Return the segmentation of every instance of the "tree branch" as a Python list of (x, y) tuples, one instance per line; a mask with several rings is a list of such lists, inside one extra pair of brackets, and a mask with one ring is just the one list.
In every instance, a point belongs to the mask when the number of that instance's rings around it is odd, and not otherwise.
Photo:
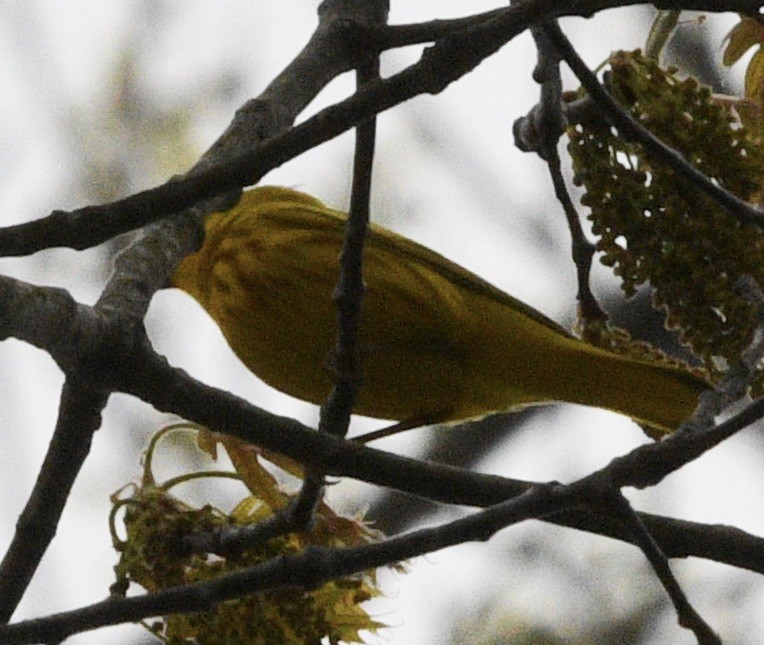
[(516, 146), (523, 151), (535, 151), (548, 165), (556, 197), (562, 206), (571, 236), (571, 246), (572, 256), (577, 272), (578, 291), (577, 296), (581, 314), (585, 320), (606, 320), (607, 316), (600, 306), (590, 288), (589, 279), (595, 247), (585, 236), (578, 213), (569, 194), (561, 169), (561, 161), (557, 148), (561, 135), (565, 132), (566, 122), (562, 109), (562, 82), (560, 72), (560, 58), (541, 25), (530, 29), (537, 47), (538, 60), (534, 73), (534, 80), (541, 85), (541, 99), (528, 115), (515, 121), (513, 128)]
[[(337, 332), (335, 348), (327, 360), (334, 382), (329, 395), (320, 410), (318, 431), (341, 437), (347, 436), (353, 410), (363, 378), (360, 356), (359, 334), (363, 296), (365, 289), (363, 278), (363, 255), (370, 217), (369, 210), (373, 163), (376, 139), (376, 116), (357, 125), (350, 205), (339, 262), (339, 278), (333, 294), (337, 317)], [(299, 495), (287, 509), (294, 527), (305, 529), (313, 523), (317, 507), (323, 496), (324, 474), (320, 469), (308, 468)], [(375, 53), (360, 61), (356, 73), (358, 88), (379, 79), (379, 55)]]
[[(521, 493), (534, 483), (480, 474), (449, 466), (417, 461), (320, 434), (291, 419), (274, 415), (230, 394), (197, 381), (181, 370), (173, 368), (144, 341), (126, 340), (124, 336), (103, 339), (95, 324), (97, 319), (88, 308), (70, 301), (81, 320), (71, 320), (63, 325), (54, 345), (47, 345), (35, 334), (34, 321), (43, 315), (47, 306), (44, 297), (34, 296), (39, 312), (27, 306), (17, 307), (7, 300), (7, 293), (18, 281), (3, 277), (0, 285), (0, 312), (25, 311), (29, 318), (29, 327), (17, 320), (12, 328), (26, 330), (13, 335), (50, 352), (65, 371), (92, 378), (95, 385), (135, 395), (161, 411), (171, 412), (195, 422), (320, 468), (330, 475), (351, 477), (439, 502), (475, 506), (487, 506)], [(678, 557), (695, 555), (764, 573), (764, 540), (728, 527), (722, 529), (655, 516), (642, 516), (668, 555)], [(682, 454), (688, 444), (666, 444), (670, 437), (660, 443), (644, 446), (636, 464), (631, 457), (625, 461), (623, 480), (637, 485), (649, 478), (653, 460), (660, 464), (665, 452)], [(630, 541), (631, 537), (618, 525), (583, 512), (545, 518), (555, 523)], [(764, 399), (760, 399), (715, 428), (717, 443), (758, 419), (764, 412)], [(92, 347), (91, 355), (100, 355), (94, 344), (99, 338), (103, 344), (101, 351), (110, 359), (97, 370), (87, 362), (80, 368), (75, 348)], [(20, 283), (22, 294), (43, 289)], [(11, 335), (0, 318), (0, 339)], [(68, 297), (66, 293), (49, 289), (59, 297)]]
[(682, 154), (664, 143), (629, 115), (600, 83), (576, 52), (571, 43), (556, 24), (549, 22), (543, 25), (543, 29), (562, 57), (581, 82), (588, 92), (600, 106), (625, 139), (641, 144), (647, 152), (689, 181), (739, 220), (764, 228), (764, 214), (744, 201), (712, 181), (688, 162)]
[(18, 605), (42, 558), (56, 532), (57, 526), (77, 475), (90, 450), (93, 434), (100, 426), (102, 410), (106, 403), (107, 393), (77, 383), (72, 379), (67, 379), (62, 392), (58, 421), (44, 461), (28, 501), (17, 522), (15, 534), (0, 566), (0, 622), (7, 623)]
[(8, 645), (25, 643), (58, 641), (73, 633), (169, 613), (185, 613), (210, 610), (218, 602), (248, 594), (298, 585), (307, 590), (313, 589), (330, 580), (432, 552), (472, 540), (486, 540), (497, 531), (509, 525), (559, 509), (571, 503), (563, 487), (556, 493), (552, 487), (534, 488), (515, 498), (469, 516), (436, 528), (422, 529), (378, 543), (343, 549), (310, 546), (298, 555), (280, 556), (259, 565), (234, 573), (222, 575), (208, 581), (175, 587), (151, 594), (130, 598), (113, 598), (74, 611), (0, 627), (0, 639)]

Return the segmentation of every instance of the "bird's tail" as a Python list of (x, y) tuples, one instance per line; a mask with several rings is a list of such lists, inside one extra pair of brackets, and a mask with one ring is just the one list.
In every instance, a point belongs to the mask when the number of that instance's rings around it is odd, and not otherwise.
[[(674, 366), (648, 363), (588, 346), (585, 351), (573, 351), (567, 359), (571, 364), (566, 395), (563, 399), (570, 402), (599, 407), (625, 414), (644, 426), (651, 436), (667, 434), (677, 429), (695, 411), (699, 395), (711, 386), (698, 376)], [(566, 364), (562, 357), (559, 363), (561, 370)]]

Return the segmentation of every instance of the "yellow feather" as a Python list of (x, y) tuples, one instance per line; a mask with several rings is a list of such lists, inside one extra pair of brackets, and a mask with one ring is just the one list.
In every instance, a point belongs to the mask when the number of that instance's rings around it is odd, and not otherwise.
[[(576, 339), (547, 317), (431, 250), (379, 226), (371, 225), (364, 258), (364, 277), (367, 287), (363, 302), (360, 337), (363, 382), (354, 412), (367, 416), (402, 421), (454, 421), (537, 403), (564, 401), (615, 410), (667, 433), (676, 428), (694, 409), (699, 394), (708, 386), (702, 379), (673, 367), (650, 364), (610, 353)], [(338, 258), (343, 239), (345, 215), (304, 194), (287, 188), (263, 187), (245, 192), (237, 207), (207, 217), (204, 246), (179, 264), (172, 283), (196, 298), (220, 327), (230, 346), (249, 369), (278, 390), (316, 404), (324, 403), (332, 383), (325, 365), (336, 338), (336, 315), (331, 296), (339, 275)]]

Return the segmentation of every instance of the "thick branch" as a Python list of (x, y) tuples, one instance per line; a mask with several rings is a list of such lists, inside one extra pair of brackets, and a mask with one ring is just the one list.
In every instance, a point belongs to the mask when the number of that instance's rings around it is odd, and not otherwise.
[[(185, 215), (152, 226), (117, 258), (114, 272), (94, 309), (79, 306), (64, 292), (37, 288), (10, 280), (0, 281), (0, 301), (4, 306), (0, 320), (0, 338), (15, 334), (37, 346), (46, 348), (65, 372), (68, 384), (78, 382), (78, 387), (65, 387), (58, 424), (44, 465), (2, 567), (0, 583), (0, 616), (9, 619), (54, 535), (72, 484), (88, 453), (93, 433), (100, 425), (100, 414), (113, 384), (132, 379), (136, 371), (132, 359), (143, 350), (149, 352), (142, 321), (154, 292), (166, 285), (178, 261), (201, 243), (200, 222), (205, 213), (229, 206), (239, 197), (235, 189), (232, 194), (213, 195), (206, 203), (193, 203)], [(329, 80), (341, 72), (357, 57), (358, 43), (344, 33), (357, 21), (364, 25), (370, 13), (370, 2), (327, 0), (321, 6), (322, 21), (314, 37), (286, 71), (269, 86), (259, 104), (275, 117), (268, 122), (258, 110), (244, 110), (220, 139), (189, 174), (195, 174), (240, 150), (249, 148), (253, 142), (285, 128)], [(89, 239), (92, 234), (112, 237), (122, 223), (97, 214), (85, 223), (84, 238)], [(31, 223), (32, 235), (48, 239), (57, 231), (39, 223)], [(55, 213), (52, 221), (66, 224), (69, 216)], [(168, 202), (165, 206), (167, 214), (179, 211), (178, 205)], [(18, 227), (4, 232), (13, 242)], [(312, 73), (313, 84), (300, 75)], [(386, 12), (386, 0), (376, 3)], [(127, 218), (135, 218), (136, 213), (127, 211)]]
[[(293, 74), (306, 66), (315, 69), (308, 61), (296, 62), (270, 85), (265, 95), (271, 103), (264, 106), (263, 97), (246, 105), (238, 114), (229, 131), (216, 143), (215, 150), (225, 147), (230, 153), (210, 164), (211, 154), (188, 176), (109, 204), (85, 207), (72, 212), (56, 211), (48, 217), (0, 230), (0, 256), (25, 255), (56, 246), (84, 249), (192, 206), (201, 201), (256, 183), (264, 174), (306, 151), (341, 134), (362, 121), (423, 93), (439, 93), (537, 20), (568, 15), (588, 16), (600, 10), (643, 2), (573, 1), (529, 0), (506, 9), (481, 16), (476, 22), (466, 21), (467, 29), (451, 30), (426, 52), (420, 61), (391, 78), (370, 84), (347, 100), (325, 109), (307, 121), (274, 138), (279, 129), (294, 119), (311, 92), (296, 99), (283, 96), (306, 82)], [(683, 8), (710, 11), (758, 12), (761, 3), (746, 0), (725, 2), (655, 2), (659, 8)], [(351, 68), (352, 59), (328, 58), (328, 72), (320, 77), (325, 80)], [(420, 26), (425, 40), (442, 33), (443, 29)], [(369, 38), (381, 46), (385, 41), (384, 34), (370, 32)], [(312, 50), (307, 47), (300, 55), (309, 58)], [(318, 83), (307, 85), (312, 92), (320, 88)], [(252, 148), (252, 141), (268, 141)], [(283, 104), (291, 107), (283, 111), (277, 108)]]
[(247, 594), (297, 586), (311, 590), (330, 580), (358, 573), (394, 562), (408, 559), (471, 540), (486, 540), (501, 528), (561, 508), (569, 502), (563, 489), (558, 495), (550, 488), (532, 489), (516, 498), (440, 527), (423, 529), (378, 543), (343, 549), (311, 546), (298, 555), (276, 557), (262, 564), (238, 572), (222, 575), (208, 581), (188, 584), (133, 598), (114, 598), (74, 611), (0, 627), (0, 638), (8, 645), (26, 643), (58, 641), (73, 633), (169, 613), (185, 613), (210, 610), (217, 603)]
[(68, 380), (63, 389), (58, 421), (43, 464), (30, 497), (17, 522), (16, 529), (13, 539), (0, 566), (0, 623), (6, 623), (11, 618), (56, 531), (63, 509), (77, 475), (90, 449), (93, 434), (100, 425), (101, 419), (100, 414), (106, 402), (106, 394), (102, 391), (80, 386)]
[[(230, 394), (196, 381), (181, 370), (173, 368), (153, 352), (147, 340), (140, 342), (141, 328), (134, 329), (137, 339), (103, 338), (96, 325), (97, 317), (85, 307), (71, 301), (79, 320), (72, 319), (61, 330), (54, 347), (46, 346), (23, 321), (17, 321), (18, 328), (29, 330), (27, 335), (13, 334), (52, 353), (64, 370), (94, 379), (92, 387), (104, 387), (133, 394), (157, 408), (259, 445), (320, 469), (330, 475), (351, 477), (439, 502), (486, 507), (519, 494), (534, 484), (529, 482), (473, 473), (462, 469), (410, 459), (317, 433), (294, 420), (273, 415)], [(716, 528), (643, 514), (643, 519), (670, 557), (695, 555), (764, 573), (764, 540), (731, 528)], [(582, 511), (546, 519), (555, 523), (630, 541), (630, 537), (617, 523)], [(716, 429), (728, 436), (758, 418), (764, 408), (764, 400), (760, 400)], [(643, 462), (626, 461), (622, 467), (628, 475), (623, 481), (640, 482), (650, 470), (651, 451), (665, 451), (664, 442), (649, 445)], [(84, 345), (94, 347), (92, 357), (103, 353), (111, 359), (94, 370), (94, 364), (78, 362), (75, 349)], [(17, 309), (0, 298), (0, 311), (26, 310), (31, 322), (42, 316), (47, 305), (40, 294), (33, 299), (40, 304), (40, 313), (25, 307)], [(21, 284), (22, 293), (43, 289)], [(15, 281), (6, 277), (1, 283), (9, 289)], [(9, 332), (0, 325), (0, 337), (7, 337)], [(94, 339), (100, 339), (101, 349), (97, 350)], [(61, 298), (67, 294), (51, 289)]]

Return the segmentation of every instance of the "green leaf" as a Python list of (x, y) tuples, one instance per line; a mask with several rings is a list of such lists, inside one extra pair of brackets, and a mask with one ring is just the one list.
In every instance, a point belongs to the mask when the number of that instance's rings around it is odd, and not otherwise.
[(723, 54), (723, 65), (730, 66), (737, 62), (750, 48), (764, 43), (764, 27), (758, 21), (748, 17), (743, 17), (737, 25), (731, 29), (725, 39), (726, 43), (726, 47)]

